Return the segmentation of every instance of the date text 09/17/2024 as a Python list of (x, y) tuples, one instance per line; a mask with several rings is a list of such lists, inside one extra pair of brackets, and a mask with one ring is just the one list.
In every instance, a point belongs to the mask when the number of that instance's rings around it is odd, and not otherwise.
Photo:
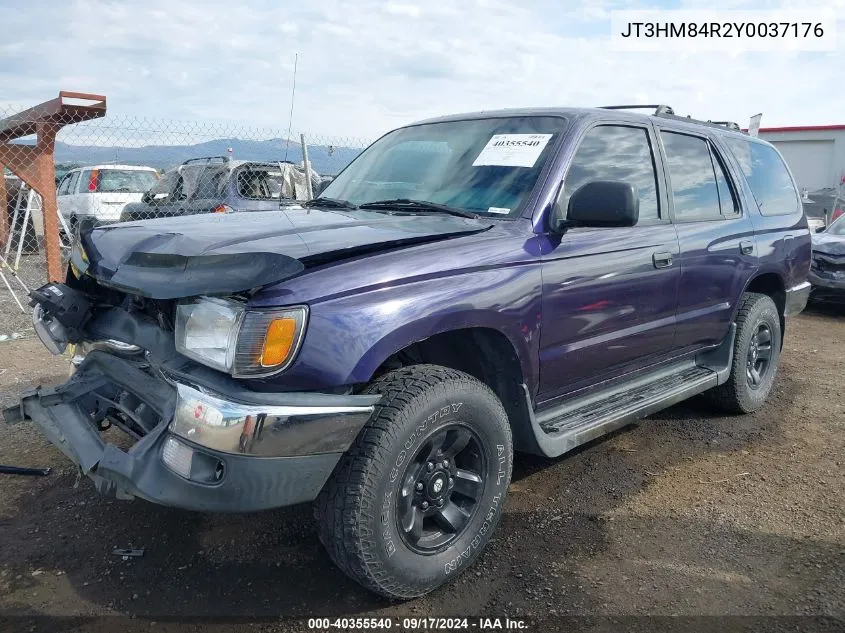
[(526, 620), (517, 618), (483, 617), (472, 618), (462, 617), (455, 618), (433, 617), (406, 617), (401, 619), (388, 617), (380, 618), (308, 618), (308, 630), (329, 630), (333, 629), (348, 630), (357, 630), (376, 629), (389, 630), (394, 628), (405, 631), (422, 630), (527, 630), (529, 626)]

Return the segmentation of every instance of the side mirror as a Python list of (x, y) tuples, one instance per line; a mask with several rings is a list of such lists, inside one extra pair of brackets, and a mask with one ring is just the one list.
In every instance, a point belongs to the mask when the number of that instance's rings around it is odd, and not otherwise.
[[(636, 225), (639, 215), (639, 196), (635, 187), (629, 183), (618, 181), (592, 181), (582, 186), (573, 193), (569, 200), (566, 218), (557, 217), (555, 223), (559, 228), (570, 227), (627, 227)], [(558, 214), (563, 210), (557, 209)]]
[(822, 233), (825, 231), (826, 227), (824, 226), (819, 226), (821, 227), (817, 227), (815, 230), (816, 233)]

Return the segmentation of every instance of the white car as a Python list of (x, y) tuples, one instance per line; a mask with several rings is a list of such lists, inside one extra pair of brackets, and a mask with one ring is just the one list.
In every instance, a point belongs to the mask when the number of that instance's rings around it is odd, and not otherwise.
[(60, 213), (74, 226), (82, 222), (95, 224), (119, 221), (121, 213), (127, 204), (140, 201), (144, 192), (148, 191), (158, 180), (158, 172), (153, 168), (145, 166), (115, 165), (96, 165), (70, 170), (57, 186), (57, 202)]

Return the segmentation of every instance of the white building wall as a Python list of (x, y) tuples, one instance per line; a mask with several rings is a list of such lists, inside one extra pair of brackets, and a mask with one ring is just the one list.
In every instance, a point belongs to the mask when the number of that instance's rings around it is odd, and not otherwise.
[(759, 137), (771, 143), (780, 151), (798, 182), (799, 188), (805, 188), (809, 191), (837, 187), (845, 173), (845, 127), (841, 129), (770, 130), (760, 129)]

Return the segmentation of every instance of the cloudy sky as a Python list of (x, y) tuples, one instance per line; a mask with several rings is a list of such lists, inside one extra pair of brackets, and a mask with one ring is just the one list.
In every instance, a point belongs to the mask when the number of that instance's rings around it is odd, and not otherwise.
[[(599, 105), (613, 103), (669, 103), (681, 114), (746, 123), (750, 115), (763, 111), (763, 125), (845, 123), (845, 0), (830, 0), (817, 4), (838, 9), (838, 52), (796, 53), (694, 54), (610, 51), (610, 10), (618, 8), (717, 8), (720, 1), (642, 4), (625, 0), (456, 0), (352, 0), (212, 0), (196, 1), (0, 0), (0, 22), (5, 26), (0, 45), (0, 104), (27, 105), (55, 96), (59, 88), (107, 94), (110, 114), (287, 129), (294, 55), (300, 54), (293, 131), (371, 138), (391, 128), (421, 118), (453, 112), (535, 105)], [(725, 7), (767, 8), (808, 6), (806, 2), (769, 2), (723, 3)]]

